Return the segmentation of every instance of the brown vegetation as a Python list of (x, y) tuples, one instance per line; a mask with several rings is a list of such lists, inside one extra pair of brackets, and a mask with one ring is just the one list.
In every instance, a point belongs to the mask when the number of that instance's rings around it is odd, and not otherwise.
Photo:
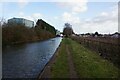
[[(13, 23), (15, 24), (4, 23), (2, 26), (2, 42), (3, 46), (14, 44), (22, 43), (35, 41), (48, 39), (54, 37), (55, 37), (55, 33), (54, 33), (50, 32), (49, 28), (48, 30), (45, 30), (41, 28), (37, 27), (34, 27), (30, 28), (32, 27), (27, 27), (21, 24), (17, 24)], [(46, 23), (45, 23), (41, 26), (49, 27), (51, 26), (48, 25), (46, 26)], [(55, 32), (55, 28), (54, 31)]]
[(120, 47), (120, 43), (119, 42), (120, 38), (116, 38), (104, 37), (79, 37), (75, 36), (70, 38), (72, 38), (72, 39), (78, 42), (86, 47), (87, 47), (99, 53), (99, 55), (108, 60), (112, 62), (119, 67), (120, 65), (119, 66), (120, 60), (119, 62), (120, 52), (119, 51)]

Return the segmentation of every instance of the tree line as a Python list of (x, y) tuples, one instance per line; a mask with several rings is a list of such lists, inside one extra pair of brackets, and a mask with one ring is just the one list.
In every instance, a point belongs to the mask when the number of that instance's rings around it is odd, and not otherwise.
[[(23, 43), (42, 40), (48, 39), (54, 37), (55, 37), (55, 35), (56, 31), (54, 27), (50, 27), (52, 26), (50, 25), (44, 21), (40, 22), (42, 23), (38, 23), (43, 25), (37, 25), (34, 27), (35, 26), (31, 27), (26, 27), (26, 26), (22, 24), (18, 24), (14, 23), (14, 24), (5, 23), (5, 22), (1, 25), (2, 27), (2, 45), (4, 46), (14, 44)], [(44, 29), (42, 28), (43, 26), (47, 28), (48, 29)]]

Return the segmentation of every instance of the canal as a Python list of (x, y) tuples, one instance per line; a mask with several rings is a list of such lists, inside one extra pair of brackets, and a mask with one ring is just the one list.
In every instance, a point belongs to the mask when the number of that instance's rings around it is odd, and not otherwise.
[(11, 46), (4, 49), (3, 48), (2, 61), (2, 72), (3, 78), (37, 78), (39, 74), (42, 70), (46, 64), (50, 59), (53, 55), (58, 47), (62, 39), (61, 37), (55, 37), (57, 38), (53, 38), (45, 41), (40, 42), (36, 42), (24, 44)]

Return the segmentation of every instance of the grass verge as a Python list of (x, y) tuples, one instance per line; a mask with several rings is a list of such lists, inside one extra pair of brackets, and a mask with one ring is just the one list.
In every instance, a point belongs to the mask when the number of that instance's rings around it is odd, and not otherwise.
[(58, 54), (56, 59), (57, 59), (53, 65), (52, 68), (51, 72), (52, 78), (68, 78), (69, 74), (69, 70), (67, 60), (66, 47), (65, 43), (66, 45), (66, 41), (64, 38), (59, 49)]
[(53, 63), (51, 74), (53, 79), (54, 78), (69, 78), (69, 68), (67, 60), (66, 47), (67, 44), (71, 49), (70, 48), (71, 52), (72, 56), (73, 56), (73, 60), (75, 68), (76, 71), (78, 76), (80, 77), (78, 78), (116, 78), (120, 77), (118, 73), (120, 73), (120, 70), (111, 63), (110, 62), (106, 60), (101, 57), (96, 53), (95, 52), (88, 49), (87, 49), (78, 43), (70, 39), (66, 38), (64, 38), (59, 49), (58, 55), (56, 59), (57, 59), (55, 63), (54, 65)]
[(70, 43), (70, 44), (72, 48), (72, 54), (75, 66), (77, 72), (79, 77), (82, 78), (118, 78), (119, 76), (119, 74), (118, 74), (120, 71), (120, 70), (113, 65), (113, 64), (102, 58), (96, 53), (95, 52), (88, 49), (87, 49), (78, 43), (70, 39), (67, 40), (72, 43)]

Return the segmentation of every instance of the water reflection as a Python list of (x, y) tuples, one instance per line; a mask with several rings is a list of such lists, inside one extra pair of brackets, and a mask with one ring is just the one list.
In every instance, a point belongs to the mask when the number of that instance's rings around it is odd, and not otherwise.
[(3, 78), (36, 78), (40, 72), (44, 67), (45, 65), (49, 60), (52, 56), (56, 50), (60, 43), (62, 38), (60, 37), (56, 37), (58, 38), (53, 38), (46, 41), (41, 42), (37, 42), (21, 45), (15, 45), (11, 47), (8, 47), (3, 50), (3, 57), (2, 55), (3, 63)]

